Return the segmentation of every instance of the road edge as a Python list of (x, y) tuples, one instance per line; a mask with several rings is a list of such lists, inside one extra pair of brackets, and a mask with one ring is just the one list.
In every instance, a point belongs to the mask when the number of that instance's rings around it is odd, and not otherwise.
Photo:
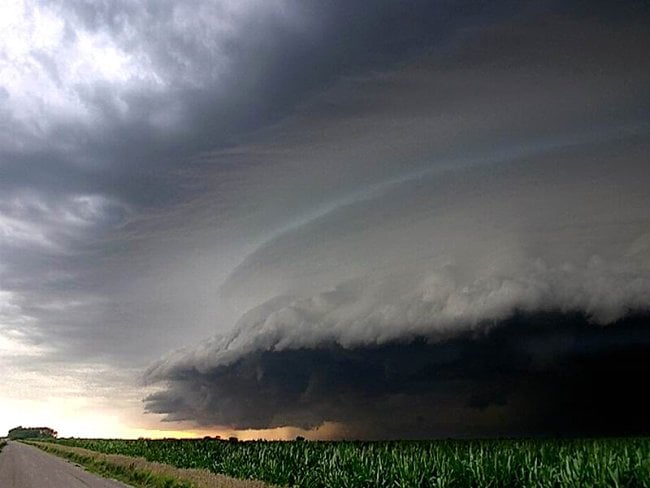
[(113, 479), (129, 485), (135, 488), (198, 488), (191, 484), (180, 482), (172, 477), (161, 475), (138, 468), (134, 465), (133, 466), (125, 465), (109, 462), (100, 455), (93, 455), (92, 450), (88, 453), (71, 452), (53, 444), (28, 441), (23, 443), (39, 449), (48, 453), (75, 463), (89, 472), (108, 479)]
[(273, 488), (273, 486), (257, 480), (242, 480), (200, 469), (184, 469), (165, 464), (152, 462), (140, 457), (135, 457), (113, 454), (106, 454), (82, 448), (59, 445), (53, 442), (37, 442), (31, 441), (26, 443), (52, 454), (67, 459), (79, 464), (98, 475), (114, 477), (120, 481), (130, 484), (137, 488)]

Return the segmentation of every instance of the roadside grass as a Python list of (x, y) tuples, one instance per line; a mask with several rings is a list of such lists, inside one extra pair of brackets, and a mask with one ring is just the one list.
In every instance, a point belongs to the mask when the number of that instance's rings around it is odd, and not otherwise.
[(136, 463), (125, 464), (119, 464), (110, 462), (101, 455), (83, 454), (58, 448), (58, 446), (35, 442), (24, 442), (42, 450), (55, 455), (69, 460), (82, 466), (88, 471), (99, 475), (103, 477), (110, 478), (123, 482), (138, 488), (196, 488), (195, 484), (177, 480), (169, 476), (154, 473), (154, 472), (138, 468)]
[(148, 461), (144, 458), (113, 454), (106, 454), (77, 447), (71, 447), (48, 442), (27, 441), (26, 443), (47, 452), (69, 460), (82, 466), (91, 472), (118, 480), (138, 488), (273, 488), (269, 485), (256, 480), (240, 480), (198, 469), (183, 469), (160, 463)]

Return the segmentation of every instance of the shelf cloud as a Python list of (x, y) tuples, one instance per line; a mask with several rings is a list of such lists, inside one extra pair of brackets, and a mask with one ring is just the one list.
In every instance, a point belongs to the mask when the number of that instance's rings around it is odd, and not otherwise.
[[(262, 302), (242, 316), (231, 333), (217, 336), (195, 348), (176, 352), (149, 367), (147, 380), (166, 383), (168, 388), (145, 399), (149, 411), (168, 414), (170, 419), (190, 419), (242, 428), (264, 428), (292, 425), (311, 428), (328, 422), (352, 423), (366, 435), (380, 436), (388, 421), (413, 406), (421, 413), (445, 404), (445, 416), (461, 407), (480, 424), (487, 422), (482, 400), (472, 409), (474, 399), (483, 397), (482, 390), (515, 388), (518, 398), (520, 385), (540, 367), (542, 388), (552, 388), (551, 377), (575, 361), (595, 361), (594, 369), (609, 361), (609, 341), (622, 348), (649, 347), (646, 342), (635, 343), (636, 333), (647, 340), (641, 317), (630, 329), (630, 337), (618, 344), (624, 326), (616, 325), (631, 313), (645, 313), (650, 307), (650, 234), (640, 227), (650, 202), (644, 187), (646, 143), (624, 142), (625, 149), (613, 142), (604, 153), (599, 144), (556, 151), (518, 161), (431, 176), (422, 175), (393, 185), (356, 203), (344, 205), (279, 236), (249, 255), (224, 283), (224, 293), (246, 302)], [(488, 423), (474, 434), (513, 433), (514, 426)], [(449, 434), (440, 418), (421, 432), (422, 436)], [(522, 407), (505, 394), (501, 407), (514, 415)], [(517, 345), (533, 343), (538, 338), (541, 351), (517, 351)], [(483, 381), (473, 377), (495, 369), (496, 377)], [(412, 433), (423, 427), (418, 422), (400, 426)], [(615, 374), (629, 373), (621, 365)], [(486, 405), (497, 402), (487, 394)], [(511, 339), (501, 344), (506, 330)]]
[[(580, 433), (632, 433), (641, 403), (631, 392), (647, 379), (647, 316), (650, 287), (649, 150), (650, 76), (647, 2), (517, 1), (268, 1), (192, 0), (187, 2), (15, 0), (0, 8), (0, 105), (0, 366), (18, 372), (0, 380), (2, 391), (22, 391), (55, 371), (79, 387), (90, 383), (138, 400), (128, 415), (137, 419), (145, 411), (211, 428), (315, 427), (333, 421), (357, 437), (548, 433), (559, 414)], [(588, 400), (608, 421), (579, 423)]]

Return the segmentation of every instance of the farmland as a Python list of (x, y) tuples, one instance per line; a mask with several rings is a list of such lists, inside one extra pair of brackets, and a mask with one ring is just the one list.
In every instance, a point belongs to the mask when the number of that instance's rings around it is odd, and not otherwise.
[(181, 468), (197, 468), (244, 479), (256, 479), (283, 486), (344, 488), (349, 487), (422, 487), (477, 486), (503, 487), (610, 486), (650, 487), (650, 438), (636, 439), (564, 440), (514, 440), (359, 442), (280, 442), (276, 441), (234, 442), (211, 440), (110, 440), (60, 439), (57, 443), (106, 453), (142, 457), (150, 461), (165, 463)]

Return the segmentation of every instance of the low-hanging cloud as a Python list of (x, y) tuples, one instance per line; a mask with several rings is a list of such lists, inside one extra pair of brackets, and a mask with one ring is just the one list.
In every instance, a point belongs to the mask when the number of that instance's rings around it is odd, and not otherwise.
[[(496, 327), (515, 311), (577, 310), (588, 323), (607, 324), (644, 305), (647, 294), (646, 146), (649, 100), (647, 5), (643, 2), (582, 2), (454, 1), (362, 2), (193, 0), (188, 2), (69, 1), (41, 0), (3, 4), (0, 25), (9, 33), (0, 42), (0, 337), (16, 365), (19, 351), (40, 351), (19, 360), (43, 374), (94, 361), (115, 369), (141, 367), (168, 351), (217, 333), (215, 338), (157, 363), (148, 378), (160, 386), (182, 375), (149, 409), (210, 423), (277, 425), (291, 421), (289, 416), (257, 418), (252, 410), (219, 418), (203, 397), (188, 395), (182, 411), (166, 401), (184, 390), (194, 391), (193, 374), (208, 374), (267, 353), (291, 355), (302, 349), (367, 350), (422, 337), (433, 344)], [(350, 418), (331, 409), (308, 417), (303, 409), (294, 422), (312, 426), (327, 418)], [(251, 402), (235, 394), (229, 408), (233, 413)], [(216, 381), (200, 383), (202, 392), (217, 392)], [(355, 369), (370, 356), (360, 351)], [(7, 390), (20, 381), (9, 374)], [(361, 405), (351, 398), (347, 412)]]
[(649, 405), (639, 386), (650, 372), (644, 358), (650, 351), (650, 334), (647, 315), (629, 317), (607, 328), (594, 327), (581, 313), (534, 313), (513, 315), (488, 331), (464, 332), (442, 341), (420, 339), (346, 348), (334, 343), (321, 342), (317, 346), (282, 350), (256, 350), (231, 363), (204, 370), (185, 364), (166, 374), (167, 388), (146, 398), (148, 411), (167, 414), (168, 420), (191, 420), (201, 425), (225, 425), (237, 428), (264, 428), (289, 425), (313, 429), (326, 421), (336, 421), (345, 426), (339, 435), (366, 438), (424, 438), (434, 436), (555, 435), (616, 435), (648, 433), (645, 413)]
[[(505, 390), (501, 404), (489, 392), (485, 404), (499, 403), (510, 415), (523, 408), (520, 388), (536, 370), (529, 365), (520, 370), (516, 358), (505, 358), (506, 377), (484, 382), (475, 379), (474, 360), (489, 370), (501, 346), (489, 330), (506, 328), (515, 341), (526, 341), (530, 326), (542, 335), (546, 325), (551, 336), (559, 323), (572, 338), (570, 348), (552, 341), (539, 359), (544, 363), (542, 389), (550, 389), (553, 375), (584, 354), (603, 366), (611, 350), (577, 346), (581, 338), (601, 334), (603, 344), (617, 340), (623, 327), (599, 328), (650, 308), (650, 223), (645, 211), (650, 204), (646, 191), (645, 143), (629, 140), (611, 144), (604, 153), (599, 143), (536, 155), (534, 173), (528, 171), (530, 160), (415, 178), (393, 185), (354, 204), (347, 204), (278, 237), (250, 255), (225, 283), (224, 292), (245, 309), (253, 302), (263, 303), (244, 314), (230, 334), (219, 335), (193, 349), (175, 352), (148, 369), (147, 380), (166, 383), (166, 389), (146, 399), (148, 411), (168, 414), (169, 419), (193, 419), (202, 423), (252, 428), (294, 425), (313, 427), (329, 421), (351, 424), (359, 435), (377, 435), (389, 419), (406, 410), (415, 417), (396, 428), (396, 432), (453, 433), (440, 419), (422, 428), (421, 413), (440, 404), (442, 419), (452, 415), (454, 408), (468, 409), (469, 418), (476, 416), (476, 433), (512, 433), (515, 426), (489, 420), (483, 410), (471, 407), (483, 390)], [(458, 378), (437, 382), (438, 375), (447, 375), (446, 364), (437, 368), (449, 349), (462, 351), (463, 360), (453, 364)], [(634, 348), (635, 341), (646, 334), (644, 315), (628, 332), (622, 348)], [(487, 359), (478, 353), (483, 348), (491, 350)], [(396, 377), (389, 375), (397, 363)]]

